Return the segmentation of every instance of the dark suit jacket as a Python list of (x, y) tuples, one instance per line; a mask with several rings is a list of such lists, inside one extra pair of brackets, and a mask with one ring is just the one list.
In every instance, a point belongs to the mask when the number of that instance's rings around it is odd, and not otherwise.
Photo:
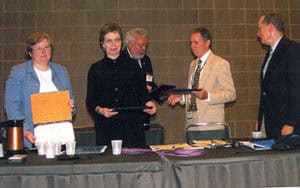
[[(151, 62), (150, 58), (146, 55), (141, 59), (142, 67), (143, 68), (141, 68), (145, 78), (146, 78), (146, 75), (149, 74), (153, 76), (153, 71)], [(121, 54), (132, 62), (134, 62), (138, 64), (138, 61), (135, 59), (130, 57), (130, 53), (129, 55), (127, 48), (124, 48), (121, 53)], [(144, 114), (142, 115), (144, 120), (143, 119), (144, 124), (149, 124), (150, 122), (150, 115), (146, 113), (142, 113)], [(152, 88), (152, 90), (158, 87), (155, 83), (153, 78), (153, 81), (151, 82), (146, 82), (145, 85), (150, 85)]]
[[(149, 74), (153, 76), (153, 71), (151, 61), (149, 57), (150, 56), (145, 55), (141, 60), (142, 64), (142, 69), (146, 77), (146, 74)], [(124, 48), (122, 52), (122, 55), (124, 55), (128, 58), (129, 58), (133, 59), (134, 58), (131, 58), (129, 53), (128, 52), (127, 48)], [(148, 82), (146, 83), (152, 87), (152, 90), (156, 88), (157, 88), (157, 86), (154, 81), (154, 78), (152, 82)], [(135, 61), (137, 64), (138, 62), (138, 61), (134, 59)]]
[[(270, 61), (264, 77), (261, 72), (261, 89), (259, 111), (258, 119), (259, 125), (261, 128), (262, 118), (264, 115), (267, 138), (278, 138), (281, 134), (281, 129), (285, 124), (294, 126), (295, 131), (299, 130), (300, 122), (300, 44), (290, 40), (284, 36), (283, 36), (275, 50)], [(267, 57), (265, 59), (262, 69), (265, 65)]]

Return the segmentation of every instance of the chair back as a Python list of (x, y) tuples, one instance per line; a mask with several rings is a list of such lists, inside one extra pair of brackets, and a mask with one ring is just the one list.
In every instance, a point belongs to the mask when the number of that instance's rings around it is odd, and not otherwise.
[(149, 123), (144, 125), (146, 129), (145, 131), (146, 145), (159, 145), (164, 144), (164, 128), (162, 124), (160, 123)]
[(193, 140), (202, 140), (221, 139), (229, 139), (231, 136), (230, 126), (226, 123), (218, 122), (211, 122), (209, 123), (195, 123), (188, 125), (185, 129), (185, 137), (186, 143), (192, 144)]
[(76, 131), (75, 129), (75, 136), (76, 142), (76, 146), (94, 146), (96, 145), (95, 132), (94, 130), (82, 131)]

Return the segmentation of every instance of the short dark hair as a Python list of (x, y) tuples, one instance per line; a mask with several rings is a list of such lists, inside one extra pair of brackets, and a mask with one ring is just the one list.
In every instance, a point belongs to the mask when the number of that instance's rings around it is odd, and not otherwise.
[(272, 23), (278, 31), (284, 33), (284, 22), (280, 16), (279, 14), (275, 13), (271, 13), (269, 14), (261, 15), (265, 17), (264, 18), (262, 22), (265, 25), (270, 25), (268, 24)]
[(210, 32), (207, 28), (203, 27), (197, 27), (199, 28), (195, 28), (191, 33), (193, 33), (191, 34), (200, 33), (202, 37), (202, 40), (206, 42), (206, 41), (210, 40), (210, 46), (209, 46), (211, 49), (212, 45), (212, 36)]
[(110, 32), (118, 32), (121, 38), (121, 41), (123, 41), (122, 29), (121, 28), (119, 24), (110, 22), (105, 24), (104, 24), (100, 30), (99, 35), (100, 48), (104, 51), (103, 47), (105, 35)]
[(31, 33), (28, 37), (26, 41), (25, 57), (28, 61), (29, 60), (31, 59), (31, 55), (30, 54), (32, 51), (32, 46), (33, 46), (38, 43), (39, 43), (45, 39), (47, 40), (52, 50), (53, 50), (53, 48), (52, 44), (51, 39), (47, 33), (41, 32), (35, 32)]

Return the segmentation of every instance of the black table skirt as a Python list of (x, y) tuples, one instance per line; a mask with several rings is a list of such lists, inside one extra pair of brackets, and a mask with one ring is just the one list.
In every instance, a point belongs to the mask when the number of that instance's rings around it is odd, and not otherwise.
[(180, 157), (166, 156), (161, 158), (155, 153), (151, 152), (139, 155), (127, 155), (113, 156), (110, 151), (100, 155), (80, 155), (79, 160), (70, 160), (66, 161), (58, 160), (50, 160), (38, 155), (35, 153), (29, 153), (27, 161), (23, 164), (7, 164), (7, 160), (3, 159), (0, 160), (0, 188), (5, 187), (12, 187), (39, 188), (82, 187), (133, 188), (146, 188), (150, 187), (157, 188), (175, 188), (222, 187), (260, 187), (283, 186), (300, 186), (300, 151), (289, 151), (285, 152), (265, 151), (255, 152), (246, 148), (235, 149), (231, 148), (218, 148), (216, 149), (206, 149), (204, 156), (194, 157)]
[(150, 153), (146, 155), (127, 155), (113, 156), (110, 151), (101, 155), (80, 155), (79, 160), (66, 160), (46, 159), (42, 156), (38, 156), (36, 153), (29, 153), (27, 160), (24, 164), (7, 164), (5, 159), (0, 161), (0, 187), (16, 187), (41, 188), (72, 188), (76, 187), (81, 188), (92, 187), (90, 188), (105, 187), (110, 188), (123, 187), (127, 188), (138, 187), (162, 187), (163, 173), (163, 166), (160, 157), (154, 153)]
[(167, 160), (169, 160), (173, 170), (169, 186), (175, 187), (202, 188), (220, 187), (224, 188), (229, 187), (234, 187), (238, 188), (243, 187), (264, 187), (287, 186), (300, 186), (300, 151), (287, 151), (283, 152), (269, 151), (253, 151), (247, 148), (241, 148), (237, 149), (229, 148), (220, 148), (207, 150), (206, 153), (200, 158), (186, 158), (183, 160), (182, 158), (167, 156)]

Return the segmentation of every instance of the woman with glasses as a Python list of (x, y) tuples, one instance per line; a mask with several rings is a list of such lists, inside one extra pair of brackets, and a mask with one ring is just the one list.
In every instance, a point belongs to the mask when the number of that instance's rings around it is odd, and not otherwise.
[(5, 93), (5, 109), (9, 120), (19, 120), (24, 119), (24, 128), (25, 146), (28, 148), (32, 147), (32, 144), (36, 142), (37, 139), (55, 139), (59, 137), (68, 140), (74, 140), (74, 133), (72, 123), (68, 122), (63, 122), (38, 126), (33, 126), (30, 96), (32, 94), (57, 91), (62, 90), (68, 90), (71, 98), (66, 103), (70, 108), (70, 109), (75, 115), (74, 106), (74, 101), (72, 93), (72, 88), (66, 68), (51, 61), (52, 51), (52, 46), (50, 37), (45, 33), (35, 32), (30, 34), (26, 42), (26, 62), (19, 64), (13, 67), (6, 82)]
[[(100, 47), (103, 51), (105, 55), (104, 58), (93, 64), (91, 66), (88, 73), (87, 94), (86, 100), (87, 108), (93, 117), (95, 122), (96, 138), (96, 144), (111, 146), (111, 140), (118, 139), (122, 139), (125, 147), (145, 147), (145, 139), (143, 123), (143, 114), (147, 113), (151, 115), (156, 113), (156, 108), (146, 88), (144, 75), (136, 63), (129, 62), (127, 57), (120, 55), (122, 47), (122, 40), (123, 40), (121, 28), (117, 23), (107, 23), (101, 28), (99, 37)], [(139, 107), (145, 107), (147, 106), (151, 108), (141, 109)], [(121, 106), (124, 110), (119, 110)]]

